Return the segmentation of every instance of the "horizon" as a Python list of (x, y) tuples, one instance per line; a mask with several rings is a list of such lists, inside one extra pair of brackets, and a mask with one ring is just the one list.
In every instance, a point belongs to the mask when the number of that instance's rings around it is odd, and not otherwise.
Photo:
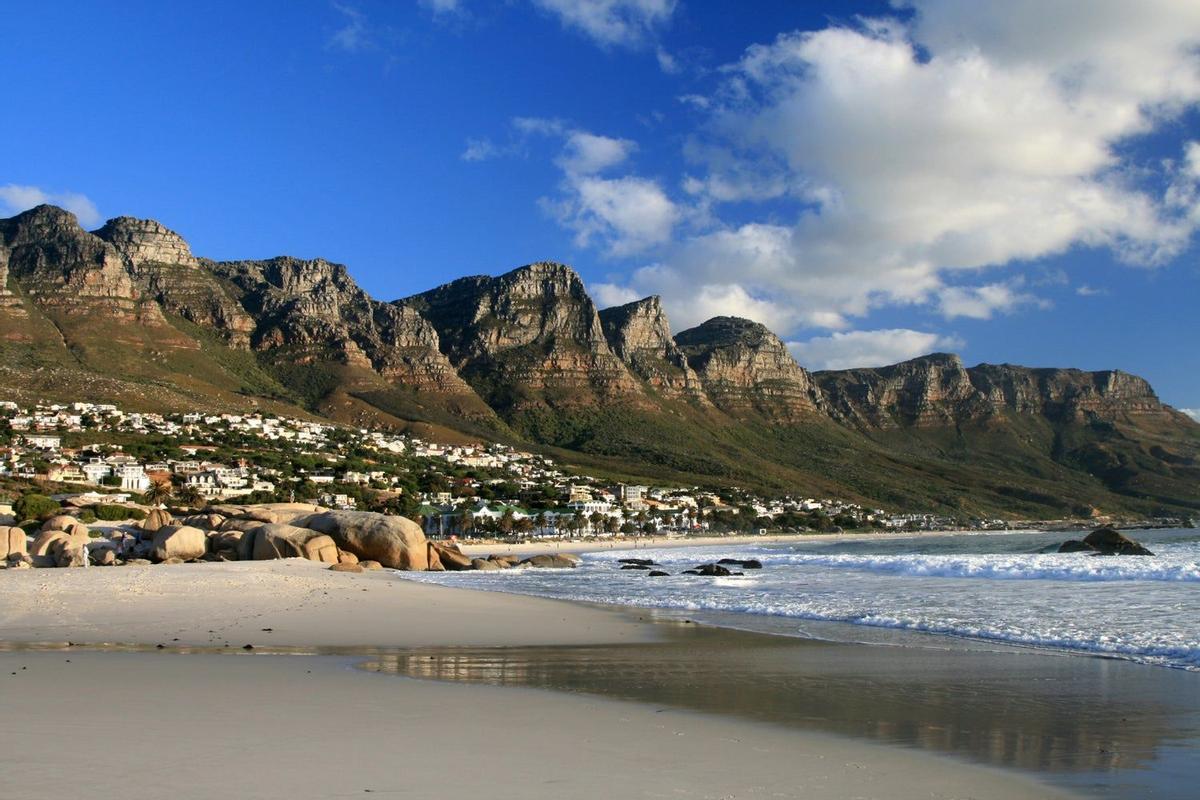
[[(544, 259), (573, 265), (600, 308), (658, 293), (676, 332), (717, 315), (742, 316), (768, 325), (811, 370), (897, 363), (930, 352), (954, 352), (970, 362), (1124, 371), (1147, 379), (1165, 402), (1192, 414), (1200, 408), (1195, 231), (1200, 222), (1199, 12), (1165, 2), (1151, 11), (1115, 4), (1090, 4), (1086, 27), (1062, 4), (1066, 31), (1043, 31), (1035, 4), (983, 7), (971, 15), (934, 1), (796, 7), (782, 2), (733, 18), (708, 3), (604, 3), (598, 17), (546, 0), (497, 8), (444, 0), (401, 7), (369, 2), (163, 10), (143, 3), (132, 27), (99, 4), (14, 9), (11, 24), (26, 33), (0, 56), (13, 85), (10, 107), (27, 109), (0, 133), (0, 145), (21, 156), (0, 173), (0, 217), (46, 201), (71, 209), (88, 231), (120, 214), (156, 220), (183, 236), (197, 255), (220, 260), (273, 257), (285, 253), (340, 263), (372, 297), (402, 298), (469, 274), (494, 275)], [(81, 74), (109, 81), (103, 103)], [(832, 131), (820, 136), (806, 124), (818, 118)]]

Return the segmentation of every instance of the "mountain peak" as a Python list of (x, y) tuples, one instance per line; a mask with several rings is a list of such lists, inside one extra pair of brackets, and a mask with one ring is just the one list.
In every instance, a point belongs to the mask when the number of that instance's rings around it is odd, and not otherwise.
[(188, 245), (181, 236), (155, 220), (121, 216), (109, 220), (93, 234), (110, 243), (126, 258), (135, 269), (149, 263), (176, 264), (198, 268), (199, 262), (192, 254)]

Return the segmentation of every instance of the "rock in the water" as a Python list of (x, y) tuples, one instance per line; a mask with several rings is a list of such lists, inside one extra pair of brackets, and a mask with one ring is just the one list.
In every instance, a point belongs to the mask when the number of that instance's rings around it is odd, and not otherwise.
[(1089, 545), (1102, 555), (1154, 555), (1151, 551), (1138, 542), (1125, 536), (1115, 529), (1108, 527), (1103, 527), (1095, 530), (1083, 540), (1085, 544)]
[(240, 559), (243, 551), (249, 550), (251, 560), (267, 560), (299, 557), (330, 564), (338, 563), (338, 549), (331, 536), (306, 528), (301, 528), (281, 523), (274, 523), (262, 525), (243, 534), (238, 549)]
[(364, 567), (359, 563), (350, 564), (348, 563), (334, 563), (328, 568), (333, 571), (353, 573), (364, 573)]
[(647, 573), (647, 577), (658, 577), (669, 576), (669, 573), (659, 570), (652, 570)]
[(640, 563), (629, 563), (621, 565), (620, 570), (651, 570), (650, 566), (645, 565)]
[(655, 562), (651, 559), (631, 558), (618, 559), (618, 563), (627, 564), (627, 565), (654, 566)]
[(573, 568), (577, 567), (580, 559), (572, 554), (559, 553), (561, 554), (548, 554), (538, 555), (522, 560), (520, 564), (538, 568)]
[(151, 533), (155, 532), (164, 526), (171, 525), (172, 519), (171, 514), (164, 509), (155, 508), (150, 511), (140, 524), (141, 530)]
[(742, 560), (730, 558), (721, 558), (716, 563), (720, 565), (736, 565), (744, 569), (762, 569), (762, 563), (756, 559), (752, 559)]
[(166, 563), (172, 563), (172, 559), (183, 561), (201, 558), (207, 551), (208, 538), (203, 530), (189, 526), (164, 525), (154, 531), (151, 555), (155, 560)]
[(456, 546), (439, 542), (428, 542), (428, 549), (436, 553), (437, 559), (443, 569), (450, 571), (463, 571), (473, 569), (472, 559), (461, 552)]
[(700, 566), (696, 568), (695, 574), (706, 576), (715, 576), (722, 577), (732, 575), (731, 571), (725, 567), (714, 563), (708, 563)]
[(344, 511), (330, 511), (295, 520), (294, 524), (328, 534), (341, 549), (353, 553), (361, 559), (375, 560), (385, 567), (409, 570), (425, 570), (428, 566), (427, 542), (421, 527), (407, 518), (368, 512)]
[(495, 554), (488, 556), (488, 559), (495, 562), (504, 568), (510, 568), (516, 565), (520, 560), (517, 556), (509, 555), (496, 555)]
[(1068, 540), (1060, 545), (1054, 552), (1061, 553), (1090, 552), (1092, 553), (1097, 552), (1095, 548), (1083, 541), (1077, 540)]
[(495, 562), (487, 559), (479, 558), (471, 559), (472, 568), (476, 570), (491, 571), (497, 571), (503, 568)]

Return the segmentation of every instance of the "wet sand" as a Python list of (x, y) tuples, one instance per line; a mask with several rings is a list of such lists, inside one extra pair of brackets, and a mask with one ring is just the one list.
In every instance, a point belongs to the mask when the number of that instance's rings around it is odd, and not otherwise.
[[(720, 689), (698, 655), (721, 651), (730, 662), (764, 663), (724, 630), (683, 631), (615, 611), (552, 601), (411, 584), (386, 574), (344, 575), (302, 562), (33, 571), (0, 576), (0, 695), (0, 798), (323, 798), (380, 793), (443, 798), (803, 797), (807, 798), (1062, 797), (1064, 793), (1029, 776), (907, 747), (889, 746), (756, 714), (762, 703), (747, 686)], [(526, 666), (499, 672), (519, 680), (459, 681), (460, 665), (506, 663), (511, 656)], [(854, 717), (845, 691), (830, 690), (827, 713)], [(36, 642), (92, 642), (91, 649), (61, 644), (28, 649)], [(706, 707), (693, 699), (708, 694), (726, 699)], [(122, 643), (136, 652), (98, 648), (99, 642)], [(325, 655), (272, 655), (272, 649)], [(529, 677), (573, 675), (568, 682)]]

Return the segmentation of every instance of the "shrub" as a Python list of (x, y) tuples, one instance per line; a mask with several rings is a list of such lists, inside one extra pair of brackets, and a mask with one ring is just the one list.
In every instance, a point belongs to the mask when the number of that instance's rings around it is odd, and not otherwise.
[(78, 513), (78, 518), (81, 523), (88, 524), (95, 522), (97, 518), (94, 512), (89, 509), (85, 509)]
[(145, 518), (146, 514), (140, 509), (121, 505), (111, 504), (98, 504), (92, 508), (96, 519), (106, 521), (115, 521), (129, 519), (140, 520)]
[(13, 505), (14, 513), (18, 519), (40, 519), (62, 508), (58, 502), (47, 496), (34, 493), (28, 493), (21, 496)]

